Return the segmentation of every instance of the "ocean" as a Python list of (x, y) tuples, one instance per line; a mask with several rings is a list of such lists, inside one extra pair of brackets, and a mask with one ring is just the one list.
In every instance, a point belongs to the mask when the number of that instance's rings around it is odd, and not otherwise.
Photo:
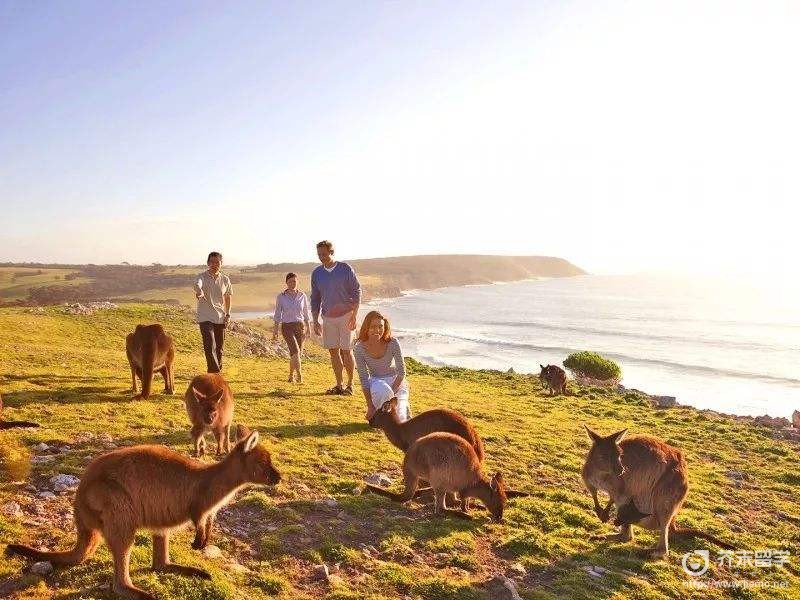
[[(408, 290), (400, 297), (374, 300), (362, 306), (361, 316), (375, 308), (388, 317), (405, 353), (427, 364), (506, 370), (512, 368), (519, 373), (539, 373), (539, 364), (560, 364), (571, 352), (593, 349), (621, 365), (624, 385), (652, 394), (675, 396), (680, 403), (740, 415), (789, 416), (800, 405), (800, 288), (772, 284), (771, 289), (742, 282), (683, 277), (588, 275), (584, 276), (445, 288), (427, 291)], [(271, 313), (240, 313), (237, 318), (260, 318)]]

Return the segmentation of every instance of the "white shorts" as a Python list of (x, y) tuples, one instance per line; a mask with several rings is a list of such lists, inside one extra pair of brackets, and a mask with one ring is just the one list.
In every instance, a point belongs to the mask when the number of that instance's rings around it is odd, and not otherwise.
[(351, 312), (340, 317), (324, 317), (322, 324), (323, 333), (322, 334), (322, 344), (325, 349), (333, 349), (338, 348), (346, 350), (350, 350), (352, 345), (352, 337), (353, 331), (349, 329), (348, 324), (351, 316)]
[(370, 377), (368, 380), (373, 407), (378, 410), (387, 402), (396, 396), (397, 400), (397, 412), (401, 422), (407, 421), (411, 416), (411, 412), (409, 398), (410, 394), (407, 379), (403, 380), (397, 393), (395, 394), (391, 387), (396, 377), (393, 375), (382, 377)]

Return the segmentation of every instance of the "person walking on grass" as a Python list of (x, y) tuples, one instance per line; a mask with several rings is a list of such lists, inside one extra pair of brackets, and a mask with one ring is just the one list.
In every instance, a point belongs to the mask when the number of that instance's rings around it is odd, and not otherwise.
[[(322, 337), (323, 347), (329, 350), (332, 366), (336, 380), (336, 385), (326, 391), (327, 394), (353, 395), (352, 383), (354, 367), (354, 359), (351, 347), (352, 332), (356, 327), (356, 318), (361, 299), (361, 287), (354, 271), (347, 263), (334, 261), (334, 248), (332, 242), (324, 240), (316, 244), (317, 252), (321, 265), (314, 269), (311, 278), (311, 307), (315, 334)], [(347, 376), (347, 384), (343, 385), (344, 372)], [(322, 324), (318, 321), (322, 315)]]
[(405, 421), (412, 417), (409, 401), (409, 388), (406, 378), (405, 364), (399, 342), (396, 338), (392, 337), (390, 323), (379, 311), (371, 311), (365, 316), (360, 329), (359, 335), (354, 347), (354, 354), (361, 386), (367, 403), (366, 420), (370, 420), (375, 412), (383, 407), (385, 403), (397, 398), (397, 412), (401, 421)]
[(212, 373), (217, 373), (221, 371), (225, 331), (230, 319), (232, 288), (229, 277), (221, 272), (222, 258), (221, 253), (214, 251), (208, 254), (207, 263), (209, 269), (198, 275), (193, 287), (197, 301), (197, 321), (199, 325), (207, 364), (207, 372)]
[(277, 340), (279, 327), (285, 341), (286, 341), (290, 356), (289, 375), (288, 379), (290, 383), (295, 381), (295, 372), (297, 382), (302, 384), (301, 357), (305, 335), (310, 333), (309, 313), (308, 302), (306, 294), (297, 288), (297, 278), (296, 274), (289, 272), (285, 278), (287, 288), (277, 296), (275, 304), (273, 340)]

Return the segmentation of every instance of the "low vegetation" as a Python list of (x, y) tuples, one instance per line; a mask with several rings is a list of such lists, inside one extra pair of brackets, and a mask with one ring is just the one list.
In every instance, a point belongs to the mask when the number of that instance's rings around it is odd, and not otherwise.
[[(800, 541), (798, 445), (773, 439), (771, 430), (685, 407), (659, 411), (638, 394), (621, 395), (610, 389), (571, 384), (572, 397), (549, 397), (535, 376), (426, 366), (408, 359), (415, 412), (443, 405), (463, 412), (476, 426), (485, 441), (487, 472), (502, 471), (510, 487), (530, 491), (530, 497), (510, 500), (502, 523), (493, 523), (478, 510), (473, 521), (433, 517), (431, 504), (399, 505), (379, 496), (359, 493), (365, 476), (381, 472), (392, 478), (392, 490), (401, 490), (401, 453), (364, 422), (361, 397), (330, 397), (319, 394), (331, 384), (328, 363), (319, 348), (310, 347), (303, 385), (285, 383), (286, 361), (246, 356), (241, 340), (233, 336), (227, 344), (225, 372), (236, 400), (235, 420), (260, 430), (284, 479), (277, 487), (243, 490), (220, 515), (211, 541), (221, 552), (207, 555), (191, 549), (193, 532), (188, 528), (171, 536), (174, 561), (210, 570), (211, 582), (149, 572), (151, 541), (146, 531), (138, 534), (131, 560), (134, 583), (163, 599), (295, 598), (452, 600), (501, 598), (494, 576), (509, 574), (525, 600), (543, 599), (800, 598)], [(36, 313), (20, 308), (0, 308), (0, 329), (3, 333), (0, 384), (7, 418), (40, 422), (41, 429), (0, 431), (0, 546), (11, 541), (62, 549), (74, 541), (69, 490), (47, 499), (38, 497), (56, 474), (80, 475), (88, 460), (112, 447), (144, 443), (165, 444), (188, 455), (192, 448), (182, 396), (190, 379), (205, 367), (199, 335), (189, 313), (177, 307), (131, 304), (87, 316), (65, 314), (55, 306)], [(695, 549), (720, 550), (700, 539), (673, 539), (669, 560), (653, 562), (642, 551), (654, 544), (655, 534), (638, 530), (636, 543), (594, 542), (588, 536), (612, 530), (598, 521), (579, 475), (589, 444), (583, 422), (604, 434), (629, 426), (631, 433), (652, 432), (686, 451), (691, 487), (679, 523), (711, 531), (743, 550), (778, 549), (790, 551), (789, 566), (769, 568), (712, 563), (704, 582), (760, 581), (788, 586), (770, 589), (689, 589), (680, 556)], [(89, 562), (42, 577), (27, 571), (28, 562), (13, 557), (0, 561), (0, 597), (20, 599), (111, 599), (112, 560), (104, 544)], [(139, 323), (161, 322), (176, 341), (175, 396), (160, 395), (160, 381), (148, 401), (133, 401), (123, 339)], [(332, 572), (327, 579), (315, 577), (315, 566), (325, 562)]]
[(581, 378), (589, 378), (601, 381), (618, 381), (622, 378), (622, 373), (619, 365), (615, 362), (602, 356), (596, 352), (586, 351), (582, 351), (570, 354), (562, 363), (574, 376)]

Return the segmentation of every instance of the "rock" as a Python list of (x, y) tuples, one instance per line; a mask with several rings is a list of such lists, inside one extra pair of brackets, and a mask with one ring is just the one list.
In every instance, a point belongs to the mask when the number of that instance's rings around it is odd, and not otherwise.
[(205, 557), (210, 559), (214, 559), (222, 557), (222, 552), (220, 548), (215, 545), (208, 545), (203, 549), (203, 553)]
[(502, 575), (498, 575), (492, 579), (489, 583), (494, 588), (489, 596), (494, 600), (522, 600), (516, 585), (514, 581)]
[(585, 565), (581, 568), (590, 576), (596, 578), (602, 578), (606, 571), (600, 567), (589, 565)]
[(39, 455), (31, 458), (31, 464), (41, 464), (53, 462), (55, 460), (55, 456), (49, 455)]
[(759, 425), (775, 429), (782, 429), (791, 426), (789, 420), (783, 417), (773, 417), (766, 415), (754, 417), (753, 422)]
[(677, 405), (676, 397), (672, 396), (650, 396), (650, 399), (654, 406), (661, 408), (671, 408)]
[(90, 302), (85, 304), (79, 303), (64, 303), (64, 313), (72, 315), (91, 315), (100, 310), (107, 310), (117, 308), (117, 305), (111, 302), (106, 301), (102, 302)]
[(237, 562), (233, 562), (228, 565), (228, 567), (231, 571), (238, 574), (244, 574), (249, 573), (249, 569), (243, 565)]
[(52, 477), (49, 481), (54, 486), (54, 490), (58, 492), (77, 487), (80, 481), (77, 477), (67, 474), (59, 474)]
[(30, 571), (33, 573), (38, 575), (45, 576), (52, 574), (54, 569), (52, 563), (48, 561), (43, 561), (41, 562), (37, 562), (30, 566)]
[(511, 367), (505, 372), (508, 374), (516, 374), (515, 369), (514, 371), (513, 367)]
[(392, 481), (387, 474), (379, 472), (378, 473), (374, 473), (366, 477), (365, 481), (370, 484), (382, 487), (391, 487)]
[(327, 565), (323, 563), (324, 564), (315, 565), (313, 571), (315, 581), (316, 580), (327, 580), (329, 576), (329, 570)]
[(800, 429), (800, 411), (796, 410), (792, 412), (792, 423), (795, 428)]
[(336, 499), (334, 498), (326, 498), (320, 501), (320, 503), (328, 507), (333, 508), (337, 507), (338, 503)]
[(20, 505), (16, 502), (10, 501), (0, 506), (0, 511), (4, 514), (8, 516), (17, 517), (22, 517), (23, 513)]
[(521, 563), (517, 562), (509, 566), (508, 571), (507, 569), (507, 574), (512, 577), (516, 576), (520, 576), (524, 577), (527, 573), (526, 568)]
[(37, 444), (33, 449), (38, 452), (44, 452), (48, 450), (49, 450), (49, 446), (45, 443), (41, 443)]
[(54, 498), (56, 497), (54, 493), (49, 491), (42, 491), (37, 494), (37, 497), (44, 499), (49, 499)]

